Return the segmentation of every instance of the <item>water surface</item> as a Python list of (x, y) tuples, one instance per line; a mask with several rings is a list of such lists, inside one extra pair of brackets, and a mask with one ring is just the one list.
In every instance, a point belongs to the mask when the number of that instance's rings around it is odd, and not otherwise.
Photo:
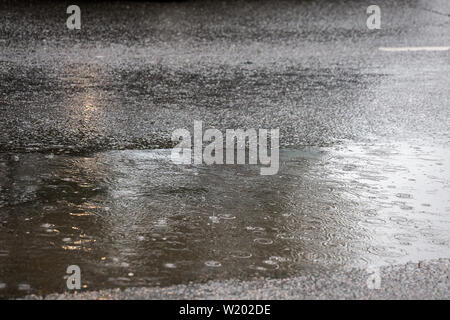
[(229, 278), (282, 277), (331, 269), (398, 263), (450, 256), (450, 175), (449, 146), (444, 144), (407, 141), (356, 144), (348, 142), (334, 147), (287, 149), (281, 151), (280, 172), (273, 176), (259, 176), (259, 166), (236, 165), (198, 166), (180, 166), (170, 162), (170, 150), (118, 151), (103, 152), (82, 156), (39, 154), (0, 154), (0, 296), (7, 297), (36, 293), (41, 294), (66, 290), (65, 272), (68, 265), (79, 264), (82, 274), (82, 284), (86, 290), (118, 287), (167, 285)]

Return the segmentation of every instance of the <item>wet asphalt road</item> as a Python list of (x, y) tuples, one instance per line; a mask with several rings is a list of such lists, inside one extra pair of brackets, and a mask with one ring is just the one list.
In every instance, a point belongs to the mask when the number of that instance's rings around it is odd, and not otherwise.
[(336, 300), (351, 299), (367, 300), (380, 299), (395, 299), (448, 300), (450, 296), (449, 287), (449, 259), (440, 259), (424, 262), (390, 266), (377, 269), (381, 279), (378, 288), (369, 289), (366, 284), (368, 273), (364, 270), (354, 269), (333, 273), (323, 273), (318, 276), (310, 274), (306, 276), (283, 279), (244, 281), (234, 280), (209, 282), (204, 284), (193, 284), (173, 286), (164, 288), (130, 288), (123, 290), (104, 290), (78, 293), (52, 294), (44, 297), (33, 295), (27, 296), (23, 299), (47, 299), (51, 300), (70, 299), (80, 300), (89, 299), (106, 299), (110, 300), (139, 299), (155, 300), (160, 299), (180, 299), (255, 300), (261, 299), (265, 300), (332, 299)]
[(425, 46), (448, 46), (450, 42), (450, 4), (446, 1), (378, 1), (382, 15), (381, 30), (369, 30), (366, 26), (368, 1), (313, 1), (221, 2), (187, 1), (175, 2), (117, 1), (79, 4), (82, 12), (82, 30), (68, 30), (65, 25), (67, 4), (63, 2), (1, 2), (0, 53), (0, 151), (31, 152), (29, 151), (81, 153), (99, 150), (159, 148), (171, 146), (170, 133), (177, 128), (192, 128), (194, 120), (203, 120), (205, 127), (228, 128), (281, 128), (281, 146), (320, 146), (338, 143), (343, 140), (366, 141), (387, 137), (395, 139), (414, 137), (448, 141), (450, 65), (450, 51), (430, 52), (383, 52), (378, 47)]
[[(74, 222), (96, 227), (97, 211), (109, 204), (112, 212), (102, 222), (117, 227), (105, 233), (112, 238), (122, 236), (128, 221), (146, 232), (157, 214), (169, 219), (181, 206), (199, 214), (200, 198), (194, 191), (204, 192), (210, 178), (216, 178), (220, 169), (202, 176), (202, 167), (183, 174), (190, 179), (183, 185), (177, 185), (181, 168), (169, 169), (166, 162), (152, 170), (138, 171), (153, 163), (131, 152), (119, 156), (92, 152), (122, 149), (158, 149), (170, 147), (172, 131), (179, 128), (192, 129), (194, 120), (203, 120), (205, 128), (280, 128), (280, 143), (283, 148), (300, 149), (305, 146), (333, 148), (332, 161), (321, 160), (317, 166), (301, 166), (282, 172), (290, 178), (284, 187), (292, 185), (292, 203), (284, 204), (279, 181), (249, 192), (258, 205), (273, 198), (276, 205), (282, 205), (306, 228), (323, 219), (335, 216), (329, 213), (338, 208), (342, 217), (359, 221), (359, 214), (377, 215), (367, 229), (381, 234), (381, 244), (386, 245), (386, 228), (377, 229), (376, 223), (397, 219), (398, 225), (388, 222), (393, 235), (403, 235), (402, 244), (411, 240), (411, 230), (400, 225), (423, 217), (419, 238), (434, 241), (433, 247), (416, 246), (419, 258), (448, 257), (448, 227), (449, 198), (442, 192), (449, 184), (448, 159), (450, 111), (450, 51), (391, 52), (378, 49), (383, 47), (450, 46), (450, 3), (446, 1), (412, 1), (377, 1), (382, 13), (381, 30), (369, 30), (366, 25), (368, 1), (303, 1), (231, 2), (181, 1), (170, 2), (122, 1), (79, 3), (82, 13), (82, 30), (69, 30), (65, 27), (67, 2), (0, 1), (0, 176), (9, 178), (0, 184), (0, 206), (7, 245), (16, 244), (18, 249), (0, 251), (0, 257), (7, 259), (8, 267), (0, 270), (0, 286), (16, 271), (21, 293), (21, 282), (36, 290), (35, 280), (48, 281), (38, 273), (34, 280), (28, 268), (35, 267), (17, 257), (28, 256), (29, 242), (55, 246), (56, 240), (41, 235), (43, 226), (52, 226), (57, 213), (80, 214)], [(241, 197), (252, 180), (245, 175), (224, 175), (230, 186), (215, 192), (211, 187), (204, 211), (229, 214), (235, 210), (236, 224), (244, 222), (254, 203)], [(437, 265), (438, 277), (429, 274), (421, 279), (425, 282), (446, 284), (442, 270), (448, 270), (447, 263)], [(100, 233), (96, 239), (107, 249), (119, 242)], [(335, 236), (341, 236), (347, 225), (341, 230), (326, 234), (325, 244), (336, 245)], [(41, 178), (47, 183), (47, 173), (53, 180), (43, 189), (35, 188), (34, 183)], [(108, 172), (108, 165), (113, 159), (119, 174)], [(104, 181), (105, 198), (100, 197), (98, 181)], [(138, 234), (131, 229), (125, 232), (127, 241)], [(318, 215), (318, 219), (307, 220), (307, 210)], [(19, 219), (31, 217), (34, 229)], [(60, 222), (61, 237), (70, 226)], [(203, 224), (209, 217), (191, 214)], [(395, 169), (402, 173), (402, 183), (395, 179)], [(387, 245), (379, 256), (393, 254)], [(342, 155), (333, 155), (341, 145), (345, 147)], [(45, 254), (35, 251), (44, 262), (51, 249)], [(103, 159), (107, 165), (91, 172)], [(267, 214), (278, 219), (279, 215), (269, 208)], [(132, 241), (123, 248), (139, 249)], [(390, 142), (407, 145), (407, 152)], [(124, 174), (135, 179), (112, 179)], [(64, 285), (62, 272), (58, 276), (58, 285)], [(152, 216), (146, 210), (157, 203)], [(174, 179), (158, 177), (160, 171)], [(335, 198), (333, 188), (344, 195)], [(393, 281), (393, 288), (401, 287), (401, 282)], [(157, 191), (147, 194), (149, 184)], [(199, 169), (200, 181), (192, 177)], [(281, 292), (275, 287), (268, 296)], [(442, 296), (448, 297), (448, 285)], [(348, 286), (349, 297), (355, 292)], [(290, 224), (280, 223), (281, 230)], [(102, 284), (88, 287), (97, 290)], [(429, 223), (435, 229), (425, 230)], [(60, 221), (69, 221), (64, 214)]]

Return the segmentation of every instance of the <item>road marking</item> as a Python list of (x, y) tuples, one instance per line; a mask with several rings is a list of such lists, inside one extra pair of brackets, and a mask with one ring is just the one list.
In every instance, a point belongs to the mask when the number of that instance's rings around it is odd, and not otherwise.
[(379, 47), (378, 49), (381, 51), (398, 52), (417, 51), (445, 51), (450, 50), (450, 46), (435, 46), (433, 47)]

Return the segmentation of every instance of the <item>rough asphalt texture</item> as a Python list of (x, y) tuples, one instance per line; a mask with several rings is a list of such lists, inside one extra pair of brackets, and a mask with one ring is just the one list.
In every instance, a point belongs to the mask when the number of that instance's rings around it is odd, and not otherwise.
[(379, 289), (368, 289), (367, 284), (369, 273), (365, 270), (355, 269), (328, 274), (313, 275), (284, 279), (246, 281), (232, 280), (220, 282), (209, 282), (205, 284), (197, 284), (181, 285), (162, 288), (131, 288), (123, 290), (105, 290), (79, 293), (75, 294), (52, 294), (45, 297), (33, 296), (28, 296), (24, 299), (142, 299), (229, 299), (233, 300), (246, 299), (450, 299), (450, 259), (440, 259), (424, 262), (384, 267), (379, 270), (381, 281)]
[(449, 141), (448, 125), (450, 117), (448, 86), (450, 82), (449, 51), (397, 53), (379, 51), (378, 47), (403, 46), (444, 46), (450, 44), (450, 2), (443, 0), (424, 1), (420, 0), (376, 1), (382, 11), (382, 29), (374, 31), (366, 27), (368, 1), (319, 1), (210, 2), (206, 1), (152, 2), (117, 1), (79, 4), (82, 12), (82, 30), (68, 30), (65, 25), (68, 2), (0, 1), (2, 17), (0, 32), (0, 150), (18, 152), (64, 152), (73, 153), (100, 150), (158, 148), (172, 146), (171, 133), (178, 128), (192, 129), (194, 120), (204, 120), (205, 127), (228, 128), (280, 128), (282, 146), (327, 145), (346, 139), (365, 141), (377, 137), (437, 137)]

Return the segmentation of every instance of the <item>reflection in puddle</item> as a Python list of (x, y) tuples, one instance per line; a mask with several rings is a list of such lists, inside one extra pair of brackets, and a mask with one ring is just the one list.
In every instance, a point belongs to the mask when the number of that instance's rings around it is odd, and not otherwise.
[(170, 150), (104, 152), (82, 157), (23, 154), (17, 159), (7, 153), (0, 156), (0, 296), (22, 295), (27, 292), (46, 293), (65, 290), (65, 271), (68, 265), (75, 264), (81, 267), (83, 284), (89, 289), (124, 286), (154, 286), (224, 278), (281, 277), (332, 268), (403, 262), (427, 258), (448, 257), (450, 250), (450, 174), (449, 148), (405, 143), (355, 144), (323, 149), (282, 150), (279, 175), (261, 177), (257, 166), (230, 165), (212, 166), (178, 166), (170, 163)]

